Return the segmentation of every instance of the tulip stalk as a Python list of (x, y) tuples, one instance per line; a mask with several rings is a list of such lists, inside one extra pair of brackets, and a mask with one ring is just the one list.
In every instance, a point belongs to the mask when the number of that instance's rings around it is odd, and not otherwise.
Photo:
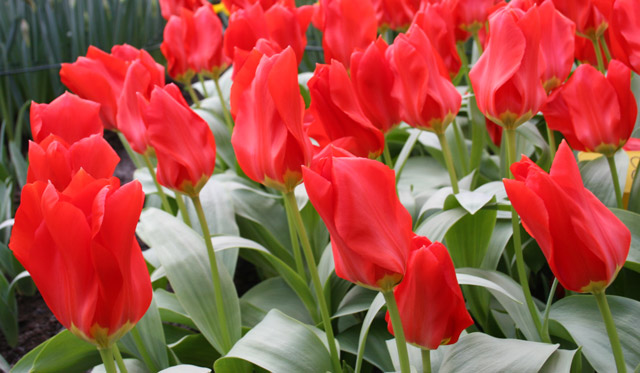
[(284, 198), (285, 211), (287, 216), (287, 220), (289, 229), (293, 252), (295, 265), (296, 265), (296, 270), (299, 276), (307, 283), (307, 279), (303, 261), (299, 243), (296, 231), (296, 226), (293, 217), (294, 213), (292, 211), (293, 208), (297, 208), (297, 204), (294, 206), (292, 206), (287, 198)]
[(442, 149), (443, 155), (450, 178), (454, 194), (459, 194), (459, 187), (452, 155), (451, 151), (444, 133), (437, 133), (438, 138)]
[(453, 128), (457, 147), (459, 156), (462, 162), (463, 174), (467, 174), (469, 168), (468, 159), (468, 155), (466, 146), (464, 142), (464, 137), (462, 136), (462, 132), (455, 119), (452, 123)]
[(116, 344), (114, 344), (113, 347), (113, 352), (117, 366), (120, 372), (121, 373), (128, 373), (128, 371), (124, 362), (121, 354)]
[(595, 52), (597, 60), (598, 69), (601, 73), (605, 74), (605, 68), (604, 63), (601, 52), (600, 51), (600, 47), (599, 43), (597, 39), (590, 39), (593, 45)]
[[(543, 332), (539, 314), (532, 297), (526, 273), (524, 260), (521, 243), (519, 217), (514, 207), (511, 207), (512, 213), (513, 243), (516, 260), (516, 265), (518, 274), (519, 282), (523, 290), (527, 306), (537, 330), (539, 334), (544, 342), (550, 343), (550, 339)], [(506, 129), (507, 151), (507, 162), (509, 166), (516, 162), (516, 129)], [(510, 177), (512, 177), (511, 173), (509, 172)]]
[(548, 124), (545, 124), (547, 131), (548, 141), (550, 150), (551, 162), (554, 160), (557, 146), (556, 144), (554, 131), (550, 128)]
[(388, 167), (393, 169), (393, 163), (388, 145), (388, 141), (385, 139), (383, 151), (383, 158), (384, 162)]
[(337, 349), (328, 308), (324, 294), (322, 285), (313, 253), (300, 213), (297, 207), (295, 196), (293, 192), (288, 192), (283, 195), (290, 207), (288, 212), (292, 214), (296, 229), (301, 242), (304, 254), (317, 298), (330, 352), (333, 368), (335, 372), (341, 373), (342, 369), (340, 363), (339, 353)]
[(181, 194), (177, 192), (175, 192), (175, 197), (178, 208), (183, 219), (184, 223), (190, 227), (193, 227), (190, 218), (189, 214), (187, 210), (186, 205), (183, 198)]
[(191, 85), (190, 83), (186, 83), (185, 86), (191, 98), (192, 102), (195, 106), (197, 108), (201, 107), (200, 106), (200, 101), (195, 91)]
[(551, 340), (549, 332), (549, 319), (550, 311), (553, 300), (554, 295), (555, 295), (558, 283), (558, 279), (554, 277), (554, 279), (547, 301), (543, 318), (543, 327), (542, 329), (544, 334), (544, 338), (549, 341)]
[(482, 43), (481, 43), (479, 38), (478, 31), (476, 31), (472, 33), (472, 36), (476, 46), (478, 52), (478, 56), (482, 55), (483, 53), (483, 48)]
[(609, 61), (613, 58), (612, 57), (605, 38), (603, 34), (599, 39), (599, 41), (605, 54), (605, 56), (607, 59), (607, 61)]
[(410, 366), (406, 340), (403, 327), (393, 289), (388, 290), (383, 290), (382, 293), (385, 299), (389, 313), (394, 334), (396, 341), (401, 373), (410, 373)]
[(225, 353), (231, 349), (232, 345), (226, 314), (224, 307), (224, 300), (222, 294), (222, 289), (216, 256), (211, 240), (211, 236), (199, 196), (199, 195), (191, 197), (191, 198), (195, 207), (200, 224), (207, 251), (214, 288), (217, 314), (218, 314), (218, 320), (221, 326), (222, 336), (222, 347)]
[(232, 133), (234, 125), (229, 111), (225, 102), (225, 100), (221, 89), (219, 83), (219, 79), (217, 78), (213, 78), (215, 86), (222, 108), (224, 119), (230, 133)]
[(431, 350), (427, 349), (421, 349), (421, 354), (422, 362), (423, 370), (422, 368), (423, 373), (430, 373), (432, 372), (431, 363)]
[(613, 184), (615, 192), (617, 207), (621, 209), (624, 208), (622, 196), (617, 169), (615, 162), (615, 159), (613, 155), (609, 156), (606, 156), (613, 180)]
[(593, 293), (596, 299), (600, 312), (601, 312), (610, 341), (618, 373), (626, 373), (626, 366), (623, 353), (622, 348), (618, 334), (608, 302), (604, 290), (600, 291), (597, 291)]
[(156, 186), (157, 190), (162, 202), (163, 209), (168, 213), (172, 213), (172, 210), (166, 195), (163, 190), (162, 186), (158, 182), (154, 167), (149, 156), (145, 154), (143, 158), (153, 180)]
[(205, 99), (209, 97), (208, 93), (206, 89), (204, 78), (202, 74), (197, 74), (199, 82), (200, 82), (202, 89), (203, 95)]
[(112, 346), (107, 348), (98, 348), (106, 373), (118, 373), (116, 367), (113, 354), (113, 350)]

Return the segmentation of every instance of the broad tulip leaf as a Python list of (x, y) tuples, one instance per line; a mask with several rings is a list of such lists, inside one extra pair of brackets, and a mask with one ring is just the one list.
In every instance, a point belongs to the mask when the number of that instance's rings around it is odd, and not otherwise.
[(625, 224), (630, 231), (631, 235), (631, 244), (628, 256), (626, 261), (625, 266), (637, 272), (640, 272), (640, 214), (615, 208), (611, 208), (612, 212)]
[(12, 373), (26, 373), (33, 372), (52, 373), (65, 372), (72, 373), (76, 372), (81, 373), (95, 366), (102, 361), (96, 347), (78, 338), (67, 330), (63, 331), (39, 345), (24, 356), (11, 370)]
[[(488, 249), (488, 247), (497, 219), (497, 210), (493, 209), (482, 209), (466, 215), (451, 226), (445, 235), (446, 246), (456, 267), (472, 267), (476, 268), (480, 267)], [(445, 208), (448, 209), (449, 205), (457, 206), (459, 202), (452, 199), (445, 202)], [(488, 202), (492, 200), (494, 196), (489, 196)], [(469, 206), (464, 209), (469, 211)], [(481, 202), (486, 200), (482, 197)]]
[(480, 192), (476, 191), (462, 191), (454, 196), (457, 200), (460, 206), (466, 210), (472, 215), (476, 214), (480, 209), (490, 202), (493, 197), (493, 195), (489, 193)]
[(498, 285), (507, 292), (511, 296), (508, 296), (499, 291), (487, 288), (491, 293), (507, 312), (512, 319), (528, 340), (533, 341), (540, 341), (540, 337), (527, 307), (525, 298), (521, 286), (511, 278), (501, 272), (470, 268), (462, 268), (455, 271), (459, 274), (467, 274), (486, 279)]
[(483, 333), (472, 333), (462, 337), (446, 352), (439, 370), (440, 373), (510, 372), (532, 373), (539, 372), (545, 363), (558, 348), (557, 344), (553, 345), (514, 339), (498, 339)]
[(458, 271), (463, 273), (456, 273), (457, 280), (460, 285), (470, 285), (482, 287), (496, 291), (511, 299), (515, 302), (520, 302), (517, 297), (498, 284), (492, 281), (485, 278), (465, 273), (463, 272), (471, 268), (463, 268)]
[(215, 96), (202, 102), (202, 109), (195, 108), (194, 110), (209, 126), (214, 136), (216, 147), (216, 151), (219, 156), (229, 168), (235, 168), (236, 163), (235, 154), (231, 142), (231, 135), (225, 123), (220, 102)]
[(255, 242), (244, 238), (231, 236), (218, 236), (211, 239), (216, 252), (232, 248), (243, 248), (252, 250), (257, 252), (264, 256), (269, 261), (291, 288), (300, 298), (309, 312), (312, 318), (317, 322), (319, 318), (317, 314), (315, 301), (309, 287), (303, 279), (290, 267), (281, 260), (270, 253), (267, 249)]
[(162, 321), (176, 323), (184, 325), (194, 329), (197, 328), (178, 300), (175, 293), (171, 293), (163, 289), (156, 289), (154, 292), (154, 301), (156, 302)]
[[(560, 323), (570, 335), (578, 346), (582, 346), (582, 351), (585, 357), (597, 372), (610, 372), (615, 366), (614, 359), (606, 329), (596, 301), (593, 295), (577, 295), (564, 298), (552, 305), (550, 314), (550, 318)], [(607, 296), (607, 298), (620, 339), (627, 368), (627, 371), (633, 371), (640, 363), (640, 335), (637, 331), (640, 324), (640, 302), (627, 298), (616, 296)]]
[[(150, 208), (142, 213), (141, 218), (137, 231), (141, 238), (156, 250), (163, 267), (179, 301), (203, 334), (216, 350), (222, 353), (226, 352), (222, 338), (222, 330), (219, 322), (214, 288), (205, 245), (201, 236), (187, 226), (179, 219), (165, 212), (154, 208)], [(235, 286), (225, 266), (218, 262), (218, 267), (222, 287), (225, 313), (232, 343), (240, 339), (241, 333), (240, 308)]]
[[(169, 367), (169, 360), (167, 354), (165, 337), (161, 317), (155, 299), (151, 303), (149, 308), (145, 314), (131, 331), (120, 340), (123, 345), (140, 360), (143, 361), (149, 370), (154, 371), (160, 370)], [(134, 333), (138, 335), (138, 342), (133, 335)]]
[(0, 271), (0, 329), (4, 335), (8, 344), (13, 347), (17, 345), (18, 341), (18, 310), (14, 292), (10, 290), (10, 285), (3, 274)]
[[(372, 364), (384, 372), (390, 372), (395, 370), (385, 342), (391, 336), (387, 329), (387, 323), (379, 318), (369, 327), (363, 359)], [(352, 326), (337, 336), (342, 350), (357, 356), (359, 345), (359, 335), (362, 328), (361, 324)]]
[(565, 350), (557, 349), (546, 362), (540, 371), (540, 373), (568, 373), (572, 372), (572, 368), (574, 359), (581, 357), (578, 353), (579, 350)]
[[(147, 168), (139, 168), (134, 171), (133, 178), (141, 183), (143, 191), (146, 195), (153, 194), (158, 192), (156, 185), (153, 180)], [(173, 198), (175, 194), (172, 190), (165, 187), (162, 187), (163, 192), (168, 196)]]
[(214, 370), (221, 373), (234, 371), (230, 363), (237, 359), (243, 360), (256, 365), (268, 371), (278, 373), (286, 373), (313, 372), (324, 373), (332, 370), (330, 356), (326, 345), (319, 335), (325, 335), (322, 331), (316, 330), (311, 326), (303, 324), (277, 310), (271, 310), (262, 321), (243, 336), (223, 358), (217, 360), (214, 366)]
[[(241, 300), (249, 304), (262, 311), (265, 316), (270, 309), (277, 309), (287, 315), (301, 322), (309, 324), (313, 323), (308, 311), (298, 297), (282, 278), (278, 277), (274, 277), (260, 282), (248, 291), (242, 296)], [(247, 324), (243, 319), (243, 326), (253, 327), (256, 324)]]
[(157, 373), (207, 373), (211, 372), (211, 369), (196, 366), (192, 365), (183, 364), (175, 366), (163, 370)]
[(212, 367), (216, 359), (221, 356), (211, 347), (202, 334), (191, 334), (183, 337), (168, 346), (176, 357), (184, 364), (190, 364), (207, 367)]
[[(580, 171), (585, 187), (591, 191), (601, 202), (607, 206), (612, 207), (616, 206), (616, 200), (611, 173), (606, 156), (602, 156), (596, 159), (579, 163)], [(622, 187), (626, 184), (627, 170), (629, 163), (629, 159), (627, 155), (624, 151), (617, 151), (614, 157), (619, 178), (619, 182)]]
[(373, 300), (378, 294), (378, 292), (359, 286), (353, 286), (342, 299), (337, 310), (331, 318), (337, 318), (368, 310)]
[(482, 261), (481, 269), (495, 270), (497, 267), (505, 248), (513, 233), (513, 227), (510, 219), (497, 219), (491, 238), (488, 245), (488, 249)]
[(433, 242), (437, 241), (442, 242), (447, 231), (458, 221), (468, 214), (467, 211), (460, 207), (443, 211), (433, 215), (426, 220), (415, 230), (416, 234), (428, 237)]
[(0, 371), (3, 371), (8, 372), (10, 369), (10, 367), (8, 363), (1, 354), (0, 357)]
[(372, 323), (375, 317), (385, 304), (385, 300), (383, 294), (379, 293), (373, 300), (365, 317), (362, 324), (358, 341), (358, 345), (356, 365), (356, 373), (359, 373), (362, 365), (362, 360), (365, 352), (366, 344), (367, 337)]

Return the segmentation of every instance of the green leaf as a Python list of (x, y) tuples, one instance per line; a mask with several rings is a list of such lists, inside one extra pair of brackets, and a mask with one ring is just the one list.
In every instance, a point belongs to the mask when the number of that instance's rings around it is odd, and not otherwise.
[(468, 214), (466, 210), (460, 207), (442, 211), (431, 216), (416, 228), (415, 232), (416, 234), (428, 237), (433, 242), (437, 241), (442, 242), (447, 231), (458, 221)]
[(62, 332), (44, 342), (29, 352), (15, 365), (11, 371), (13, 373), (27, 373), (31, 372), (48, 373), (52, 373), (65, 372), (72, 373), (76, 372), (81, 373), (101, 362), (101, 359), (96, 347), (78, 338), (67, 330), (63, 330)]
[(374, 299), (379, 293), (379, 292), (359, 286), (353, 286), (342, 299), (337, 310), (331, 318), (337, 318), (368, 310)]
[(10, 285), (1, 271), (0, 273), (0, 329), (4, 335), (9, 346), (14, 347), (18, 344), (18, 310), (14, 292), (10, 290)]
[(490, 202), (493, 197), (493, 194), (475, 191), (462, 191), (454, 196), (457, 200), (460, 206), (469, 212), (469, 214), (473, 215), (477, 212), (483, 207)]
[[(582, 346), (582, 352), (593, 368), (599, 372), (609, 372), (615, 365), (614, 359), (609, 340), (602, 317), (600, 313), (594, 295), (576, 295), (564, 298), (552, 305), (550, 314), (550, 318), (560, 323), (570, 335), (578, 346)], [(616, 296), (607, 296), (607, 298), (620, 339), (628, 372), (633, 370), (640, 362), (640, 335), (637, 331), (640, 324), (640, 302), (627, 298)]]
[[(616, 201), (611, 172), (607, 159), (604, 155), (596, 159), (588, 161), (580, 162), (579, 166), (583, 181), (585, 187), (591, 191), (601, 202), (607, 206), (612, 207), (616, 206)], [(627, 155), (624, 151), (618, 151), (615, 155), (615, 161), (621, 186), (626, 185), (627, 170), (629, 163), (629, 159)]]
[[(468, 192), (465, 197), (461, 198), (469, 205), (464, 210), (470, 211), (470, 206), (472, 206), (471, 211), (451, 226), (445, 235), (446, 244), (453, 261), (456, 267), (480, 267), (486, 254), (491, 237), (496, 223), (497, 215), (497, 210), (493, 209), (481, 209), (486, 203), (492, 200), (495, 202), (494, 197), (490, 195), (481, 193)], [(445, 208), (450, 209), (448, 205), (457, 206), (461, 197), (455, 197), (459, 200), (445, 201)], [(478, 196), (475, 202), (470, 193)]]
[[(202, 333), (217, 351), (224, 352), (222, 337), (222, 331), (219, 321), (209, 263), (203, 238), (177, 218), (163, 211), (154, 208), (150, 208), (142, 213), (141, 218), (137, 231), (141, 238), (156, 250), (158, 257), (166, 271), (169, 280), (179, 301)], [(241, 333), (240, 308), (235, 286), (225, 266), (218, 261), (218, 268), (222, 285), (225, 313), (232, 343), (240, 339)]]
[(539, 373), (568, 373), (572, 372), (572, 368), (574, 359), (579, 358), (578, 349), (574, 350), (563, 350), (559, 349), (554, 352), (541, 369)]
[[(377, 367), (382, 371), (389, 372), (394, 370), (393, 364), (386, 346), (386, 340), (392, 337), (388, 331), (386, 322), (378, 318), (369, 328), (363, 358), (370, 363)], [(353, 326), (341, 333), (337, 336), (342, 350), (352, 354), (357, 355), (359, 346), (359, 335), (362, 328), (361, 324)]]
[[(214, 96), (202, 101), (201, 104), (203, 109), (193, 109), (202, 119), (206, 121), (214, 135), (216, 146), (216, 150), (218, 155), (230, 169), (234, 169), (236, 164), (235, 154), (231, 142), (231, 136), (222, 116), (222, 107), (212, 84), (213, 91), (208, 90), (209, 93), (214, 92)], [(199, 87), (199, 82), (194, 86)], [(214, 111), (217, 115), (213, 115)]]
[(356, 365), (356, 373), (360, 372), (363, 357), (365, 352), (367, 337), (372, 323), (375, 317), (385, 304), (385, 300), (383, 294), (379, 293), (373, 300), (365, 317), (362, 324), (358, 340), (358, 345)]
[(195, 329), (197, 325), (195, 325), (178, 300), (174, 293), (170, 293), (163, 289), (158, 289), (154, 291), (154, 299), (157, 304), (162, 321), (181, 324)]
[(12, 163), (14, 167), (18, 182), (21, 188), (25, 185), (26, 181), (28, 165), (19, 148), (13, 142), (9, 142), (9, 152), (11, 159)]
[[(266, 314), (272, 309), (277, 309), (287, 315), (304, 323), (313, 323), (308, 311), (300, 300), (283, 279), (279, 277), (275, 277), (260, 282), (248, 291), (242, 296), (241, 300), (248, 303), (261, 310)], [(249, 325), (245, 323), (243, 317), (243, 324), (252, 328), (255, 324)]]
[(510, 296), (505, 295), (503, 292), (488, 288), (487, 289), (507, 312), (512, 319), (528, 340), (533, 341), (541, 341), (534, 323), (528, 310), (521, 286), (511, 278), (501, 272), (485, 270), (473, 268), (460, 268), (455, 271), (459, 274), (466, 274), (475, 276), (492, 282), (496, 284), (506, 291)]
[(10, 368), (10, 366), (7, 361), (6, 361), (2, 355), (0, 355), (0, 371), (2, 371), (9, 372)]
[(497, 267), (505, 248), (513, 233), (512, 223), (510, 219), (498, 219), (492, 233), (492, 235), (488, 245), (488, 249), (482, 262), (481, 268), (491, 270), (495, 270)]
[(612, 211), (627, 227), (631, 234), (631, 243), (628, 256), (626, 260), (625, 266), (637, 272), (640, 272), (640, 214), (634, 212), (613, 208)]
[(157, 373), (208, 373), (212, 371), (210, 370), (212, 369), (199, 367), (191, 365), (182, 364), (180, 365), (174, 366), (163, 370)]
[(498, 284), (492, 281), (485, 278), (465, 273), (464, 272), (471, 268), (462, 268), (458, 270), (462, 273), (456, 273), (457, 280), (460, 285), (470, 285), (477, 286), (496, 291), (511, 299), (515, 302), (521, 303), (516, 297), (504, 288)]
[[(138, 358), (144, 362), (150, 371), (157, 371), (169, 367), (169, 362), (167, 354), (165, 337), (163, 330), (161, 316), (154, 298), (151, 303), (149, 308), (143, 317), (136, 325), (133, 330), (123, 337), (120, 341), (131, 352)], [(135, 339), (134, 332), (139, 336), (139, 342)]]
[(458, 373), (493, 372), (539, 372), (545, 363), (557, 349), (560, 345), (555, 345), (512, 339), (498, 339), (482, 333), (472, 333), (463, 337), (446, 352), (439, 370), (440, 373), (454, 372)]
[[(148, 373), (150, 372), (142, 362), (136, 359), (122, 359), (125, 365), (128, 373)], [(90, 373), (106, 373), (106, 370), (103, 364), (101, 364), (93, 368)]]
[(268, 371), (282, 373), (316, 372), (323, 373), (332, 370), (328, 349), (320, 337), (325, 338), (323, 332), (289, 317), (277, 310), (271, 310), (264, 319), (235, 344), (229, 353), (215, 363), (214, 368), (215, 372), (233, 372), (232, 367), (228, 364), (235, 359), (243, 360), (256, 365)]
[(202, 334), (194, 334), (185, 336), (168, 346), (182, 364), (191, 364), (199, 366), (205, 366), (212, 367), (215, 360), (221, 356), (211, 347)]

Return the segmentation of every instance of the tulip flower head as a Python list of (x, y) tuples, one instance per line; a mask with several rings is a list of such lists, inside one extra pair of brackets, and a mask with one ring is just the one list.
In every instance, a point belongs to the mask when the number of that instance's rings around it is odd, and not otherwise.
[(223, 53), (222, 23), (210, 5), (205, 5), (192, 12), (184, 8), (181, 15), (171, 17), (164, 29), (161, 50), (163, 54), (167, 59), (169, 76), (188, 85), (194, 74), (205, 73), (217, 78), (231, 62)]
[(389, 28), (395, 30), (405, 28), (410, 24), (417, 10), (415, 1), (411, 0), (372, 0), (378, 24), (383, 28)]
[(595, 40), (604, 34), (608, 26), (607, 20), (610, 16), (613, 6), (614, 0), (550, 0), (559, 11), (576, 24), (576, 30), (579, 36)]
[(376, 39), (377, 31), (377, 22), (374, 9), (371, 0), (320, 0), (317, 4), (312, 21), (315, 27), (323, 32), (323, 39), (322, 43), (326, 63), (330, 64), (333, 59), (339, 60), (348, 70), (351, 54), (356, 50), (365, 48)]
[(53, 134), (69, 144), (94, 134), (98, 134), (102, 137), (103, 127), (100, 117), (100, 104), (87, 100), (82, 99), (75, 95), (66, 92), (48, 104), (40, 104), (32, 102), (30, 109), (30, 119), (32, 135), (35, 142), (38, 143), (46, 139), (49, 135)]
[(414, 127), (443, 134), (447, 127), (455, 118), (461, 106), (461, 96), (449, 79), (448, 71), (427, 37), (420, 27), (414, 24), (406, 34), (400, 34), (386, 53), (395, 77), (392, 95), (401, 102), (401, 116), (405, 122)]
[[(394, 290), (394, 296), (396, 300), (405, 336), (407, 342), (424, 349), (436, 350), (440, 345), (456, 344), (462, 331), (474, 323), (467, 310), (461, 290), (457, 280), (452, 260), (445, 246), (438, 242), (432, 243), (425, 237), (415, 236), (412, 241), (412, 250), (409, 256), (406, 272), (403, 280)], [(388, 311), (386, 317), (390, 333), (394, 334)]]
[(631, 73), (628, 67), (616, 60), (611, 60), (606, 78), (596, 69), (590, 65), (584, 64), (578, 67), (566, 84), (554, 91), (542, 110), (549, 127), (562, 133), (573, 149), (585, 151), (599, 152), (608, 156), (613, 155), (630, 137), (634, 127), (637, 115), (637, 107), (631, 87)]
[(330, 65), (317, 65), (313, 76), (308, 82), (309, 91), (311, 98), (311, 103), (308, 111), (314, 119), (307, 129), (308, 135), (318, 143), (321, 149), (331, 143), (361, 157), (375, 158), (382, 153), (385, 141), (383, 133), (371, 123), (360, 106), (356, 93), (345, 68), (340, 62), (334, 59)]
[(171, 16), (180, 16), (183, 8), (191, 11), (195, 11), (201, 6), (208, 4), (207, 0), (159, 0), (160, 10), (161, 8), (161, 14), (164, 19), (168, 21)]
[(497, 11), (490, 19), (490, 38), (486, 49), (470, 73), (470, 77), (480, 111), (492, 121), (508, 129), (514, 129), (534, 116), (546, 99), (546, 94), (541, 81), (541, 73), (544, 67), (540, 49), (541, 34), (540, 27), (541, 22), (538, 7), (534, 6), (525, 13), (519, 9), (508, 7)]
[(325, 223), (331, 235), (331, 243), (337, 276), (362, 286), (378, 290), (390, 290), (400, 281), (404, 275), (413, 235), (411, 216), (400, 202), (396, 193), (394, 171), (377, 161), (353, 156), (344, 150), (330, 146), (317, 155), (309, 168), (303, 167), (304, 183), (311, 202)]
[(40, 181), (28, 184), (22, 190), (20, 207), (17, 212), (9, 246), (16, 257), (30, 274), (48, 306), (62, 325), (75, 335), (101, 348), (108, 348), (131, 329), (146, 312), (152, 299), (152, 289), (150, 279), (142, 253), (135, 237), (135, 229), (143, 206), (144, 196), (140, 182), (134, 181), (120, 187), (117, 178), (96, 179), (80, 169), (63, 191), (57, 191), (53, 184)]
[[(631, 236), (628, 228), (583, 185), (577, 164), (569, 146), (563, 141), (559, 148), (549, 174), (545, 172), (527, 157), (511, 166), (515, 180), (503, 180), (509, 198), (514, 208), (520, 216), (524, 227), (530, 235), (536, 239), (554, 274), (562, 286), (569, 290), (577, 292), (602, 292), (614, 279), (626, 260), (630, 248)], [(579, 263), (575, 259), (580, 258)]]
[(640, 74), (640, 2), (633, 0), (617, 0), (614, 4), (612, 14), (610, 18), (610, 26), (609, 31), (611, 50), (614, 57), (624, 63), (637, 73)]
[(235, 121), (235, 125), (231, 141), (240, 166), (252, 180), (277, 189), (286, 193), (292, 191), (302, 180), (301, 167), (310, 163), (312, 155), (311, 144), (303, 129), (304, 101), (300, 93), (297, 77), (297, 64), (295, 54), (292, 48), (288, 47), (282, 53), (266, 56), (254, 49), (234, 78), (231, 94), (231, 106)]
[(200, 190), (206, 183), (213, 173), (216, 156), (216, 149), (214, 137), (207, 123), (190, 108), (182, 96), (178, 87), (170, 84), (162, 88), (158, 87), (152, 92), (151, 99), (147, 102), (142, 96), (138, 95), (141, 112), (147, 127), (151, 145), (154, 149), (158, 160), (157, 179), (161, 185), (191, 196), (197, 196)]

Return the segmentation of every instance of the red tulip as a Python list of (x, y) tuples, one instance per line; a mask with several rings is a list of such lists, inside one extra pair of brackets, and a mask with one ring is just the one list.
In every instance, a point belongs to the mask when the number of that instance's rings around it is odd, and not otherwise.
[(542, 76), (542, 80), (545, 91), (549, 92), (564, 82), (568, 77), (573, 66), (574, 60), (575, 32), (575, 24), (555, 9), (552, 1), (545, 1), (539, 8), (541, 27), (542, 30), (540, 43), (541, 51), (545, 61), (545, 68)]
[(135, 181), (120, 187), (117, 178), (95, 179), (81, 169), (63, 191), (57, 191), (54, 185), (39, 181), (26, 185), (22, 190), (21, 203), (17, 212), (9, 246), (16, 257), (30, 274), (48, 306), (61, 324), (77, 336), (101, 348), (109, 347), (130, 330), (145, 313), (152, 299), (152, 289), (147, 268), (135, 236), (135, 229), (143, 206), (144, 196), (140, 183)]
[(377, 161), (364, 158), (353, 157), (344, 150), (328, 147), (312, 161), (310, 168), (303, 167), (304, 183), (311, 202), (325, 223), (331, 235), (331, 243), (337, 276), (360, 285), (378, 290), (389, 290), (401, 280), (404, 274), (413, 234), (411, 216), (399, 201), (396, 192), (394, 171)]
[(69, 145), (62, 139), (54, 135), (50, 135), (39, 143), (29, 142), (29, 165), (27, 177), (27, 183), (32, 183), (37, 181), (50, 182), (56, 189), (61, 191), (65, 189), (73, 177), (81, 168), (94, 178), (108, 178), (112, 176), (120, 159), (107, 141), (99, 135), (95, 134), (77, 141)]
[(633, 93), (630, 88), (631, 71), (623, 64), (616, 60), (611, 60), (606, 78), (591, 65), (580, 65), (568, 81), (550, 96), (548, 101), (542, 109), (545, 118), (550, 128), (562, 132), (572, 148), (578, 150), (599, 152), (607, 155), (611, 155), (624, 145), (631, 135), (636, 121), (637, 109)]
[(387, 43), (380, 37), (364, 51), (355, 51), (351, 57), (351, 78), (362, 110), (374, 126), (385, 133), (400, 122), (400, 103), (391, 93), (394, 82), (394, 75), (389, 63), (385, 57), (385, 53), (388, 47)]
[[(595, 52), (594, 46), (591, 40), (581, 37), (575, 37), (575, 59), (584, 64), (590, 64), (597, 67), (598, 65), (598, 61)], [(608, 61), (606, 55), (601, 45), (599, 48), (601, 57), (605, 68), (606, 70), (608, 66)], [(607, 38), (608, 34), (605, 34), (605, 38)]]
[(406, 27), (411, 23), (417, 10), (418, 10), (413, 0), (372, 0), (373, 8), (374, 6), (377, 22), (382, 28), (387, 27), (394, 30)]
[(540, 50), (541, 31), (540, 27), (541, 23), (538, 8), (534, 7), (525, 13), (518, 9), (508, 7), (497, 11), (490, 19), (490, 36), (487, 48), (469, 74), (477, 100), (478, 107), (485, 116), (507, 129), (514, 129), (534, 116), (547, 98), (540, 78), (544, 67)]
[(373, 126), (360, 107), (355, 91), (345, 68), (340, 62), (333, 60), (331, 65), (317, 65), (313, 76), (308, 83), (311, 100), (309, 111), (313, 118), (307, 133), (323, 148), (332, 143), (349, 151), (357, 156), (374, 158), (382, 153), (384, 145), (384, 135), (380, 130)]
[[(394, 294), (397, 304), (405, 336), (407, 342), (425, 349), (435, 350), (441, 345), (456, 343), (462, 331), (474, 323), (466, 308), (464, 299), (456, 277), (454, 266), (450, 256), (445, 246), (438, 242), (432, 243), (425, 237), (415, 236), (412, 241), (413, 249), (409, 255), (406, 272), (403, 280), (394, 290)], [(388, 312), (386, 316), (389, 331), (394, 335)]]
[(495, 145), (499, 147), (501, 145), (503, 132), (503, 128), (498, 125), (487, 118), (485, 118), (485, 122), (487, 130), (488, 133), (490, 138), (494, 144)]
[(554, 3), (555, 8), (576, 24), (576, 31), (585, 37), (596, 39), (603, 35), (608, 25), (608, 20), (613, 7), (614, 0), (549, 0)]
[(225, 6), (232, 14), (239, 10), (245, 9), (249, 8), (255, 4), (259, 4), (263, 10), (267, 10), (272, 6), (277, 3), (285, 5), (291, 7), (295, 7), (295, 3), (294, 0), (222, 0), (222, 2)]
[(339, 60), (348, 70), (351, 54), (357, 49), (365, 49), (371, 42), (375, 41), (377, 32), (377, 23), (373, 6), (370, 0), (319, 0), (313, 19), (314, 26), (323, 32), (323, 49), (326, 63), (331, 63), (332, 59)]
[(412, 24), (418, 25), (424, 32), (429, 39), (433, 47), (442, 59), (449, 73), (449, 77), (455, 77), (459, 71), (461, 66), (461, 61), (456, 47), (455, 30), (455, 25), (453, 21), (453, 15), (445, 2), (442, 3), (426, 4), (415, 16)]
[(180, 16), (183, 8), (191, 11), (195, 11), (197, 9), (201, 6), (209, 4), (206, 0), (159, 0), (160, 7), (162, 16), (165, 20), (169, 20), (171, 16)]
[(637, 73), (640, 74), (640, 2), (633, 0), (617, 0), (614, 4), (612, 15), (610, 19), (610, 25), (609, 30), (611, 51), (614, 57), (624, 63)]
[(161, 51), (167, 59), (169, 76), (184, 83), (188, 84), (195, 73), (207, 73), (217, 77), (224, 71), (230, 62), (223, 53), (222, 48), (223, 43), (222, 30), (222, 23), (210, 5), (201, 7), (194, 13), (184, 8), (181, 15), (171, 17), (164, 30)]
[(151, 76), (149, 87), (145, 87), (149, 92), (155, 84), (164, 85), (164, 68), (160, 65), (155, 63), (153, 59), (146, 51), (137, 49), (128, 45), (113, 46), (111, 55), (106, 53), (95, 47), (90, 46), (85, 57), (79, 57), (76, 62), (71, 64), (63, 63), (60, 72), (61, 82), (81, 97), (101, 104), (101, 115), (105, 128), (110, 129), (117, 128), (117, 114), (119, 97), (122, 91), (125, 78), (130, 64), (137, 60), (141, 62)]
[(559, 148), (549, 175), (526, 157), (510, 166), (516, 180), (503, 180), (509, 199), (521, 218), (525, 229), (536, 239), (553, 272), (562, 286), (569, 290), (579, 292), (594, 292), (603, 290), (615, 279), (616, 275), (625, 262), (629, 251), (631, 236), (627, 227), (583, 185), (577, 164), (569, 146), (563, 141)]
[(231, 92), (231, 105), (235, 121), (235, 125), (231, 140), (239, 164), (248, 177), (255, 181), (285, 192), (291, 192), (302, 180), (301, 166), (308, 165), (312, 156), (311, 144), (303, 129), (304, 101), (300, 93), (297, 76), (297, 64), (295, 54), (292, 48), (288, 47), (281, 53), (268, 57), (256, 50), (251, 53), (241, 69), (235, 77)]
[(392, 93), (401, 103), (401, 115), (404, 121), (414, 127), (439, 133), (444, 133), (445, 129), (455, 118), (461, 106), (461, 96), (448, 78), (448, 73), (437, 53), (433, 48), (428, 38), (419, 26), (413, 25), (407, 33), (399, 35), (392, 46), (387, 51), (387, 57), (396, 77)]
[(471, 33), (478, 32), (484, 28), (489, 17), (495, 10), (505, 4), (503, 0), (450, 0), (448, 6), (454, 15), (455, 23), (457, 27), (456, 34), (456, 39), (463, 41), (468, 39)]
[(34, 141), (37, 143), (41, 142), (51, 134), (56, 135), (66, 142), (70, 144), (93, 134), (98, 134), (102, 135), (103, 131), (102, 121), (100, 119), (100, 105), (94, 102), (82, 99), (75, 95), (66, 92), (48, 104), (40, 104), (32, 102), (30, 109), (30, 117), (31, 129)]
[(212, 174), (215, 166), (216, 150), (214, 137), (207, 123), (193, 111), (189, 108), (178, 87), (173, 84), (169, 84), (163, 88), (157, 87), (153, 90), (149, 103), (138, 95), (144, 120), (148, 129), (148, 134), (151, 144), (155, 151), (158, 162), (157, 179), (161, 185), (191, 196), (196, 196)]
[(259, 39), (263, 38), (271, 41), (273, 47), (277, 47), (277, 53), (290, 46), (294, 49), (298, 65), (302, 60), (307, 41), (306, 34), (313, 12), (313, 6), (304, 6), (297, 8), (278, 3), (273, 5), (265, 11), (258, 2), (246, 8), (239, 9), (232, 14), (229, 21), (229, 25), (225, 32), (224, 45), (225, 54), (235, 61), (235, 54), (240, 50), (249, 52), (256, 46)]

